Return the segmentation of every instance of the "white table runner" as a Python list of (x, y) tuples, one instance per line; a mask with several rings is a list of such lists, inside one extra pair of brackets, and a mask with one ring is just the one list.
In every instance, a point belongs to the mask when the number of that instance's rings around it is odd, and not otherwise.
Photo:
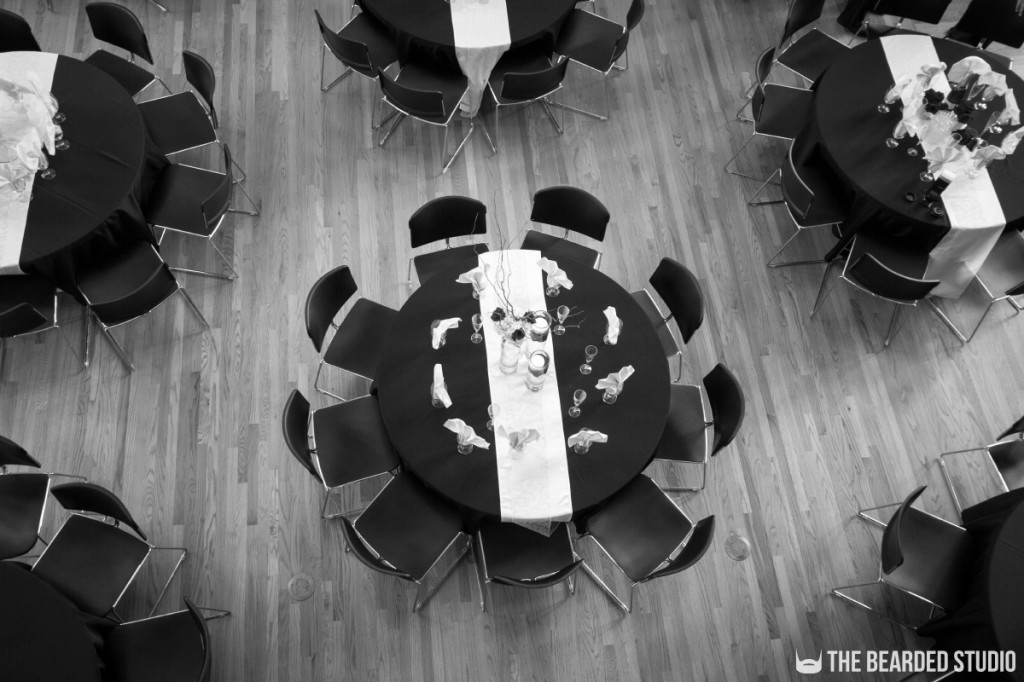
[(511, 41), (507, 9), (505, 0), (450, 0), (456, 55), (463, 73), (469, 81), (469, 89), (461, 105), (465, 116), (474, 116), (479, 109), (484, 91), (492, 70), (502, 55), (508, 50)]
[[(504, 290), (517, 315), (529, 310), (546, 310), (542, 271), (539, 266), (540, 252), (529, 250), (483, 252), (479, 257), (480, 264), (490, 267), (490, 283), (480, 296), (480, 311), (485, 322), (483, 332), (486, 351), (491, 402), (500, 409), (494, 419), (494, 439), (502, 520), (516, 523), (535, 530), (549, 532), (551, 523), (570, 520), (572, 509), (568, 464), (552, 341), (550, 337), (544, 344), (525, 341), (518, 371), (512, 375), (504, 375), (497, 369), (502, 339), (490, 321), (491, 311), (502, 305), (494, 284), (500, 269), (503, 274)], [(527, 355), (534, 350), (546, 350), (551, 360), (545, 384), (539, 392), (531, 392), (525, 385)], [(521, 453), (513, 453), (507, 439), (497, 435), (500, 428), (507, 432), (527, 428), (537, 429), (540, 439), (527, 444)]]
[[(940, 283), (933, 291), (933, 295), (948, 298), (958, 298), (965, 290), (997, 241), (1006, 224), (1006, 219), (988, 172), (985, 168), (975, 178), (959, 177), (943, 192), (942, 199), (950, 224), (950, 230), (930, 253), (925, 279), (940, 279)], [(880, 39), (894, 82), (906, 75), (916, 75), (922, 66), (941, 62), (931, 36), (888, 36)], [(932, 81), (932, 88), (949, 93), (950, 87), (944, 74), (937, 74)], [(917, 106), (916, 102), (905, 101), (904, 106)]]
[[(13, 191), (6, 189), (0, 189), (0, 275), (13, 275), (24, 274), (19, 266), (19, 262), (26, 224), (29, 202), (19, 200)], [(38, 84), (47, 90), (51, 88), (57, 58), (56, 54), (36, 52), (11, 52), (0, 54), (0, 78), (25, 87), (30, 87), (29, 74), (34, 74)], [(34, 176), (29, 181), (27, 192), (31, 193), (31, 187), (34, 182)]]

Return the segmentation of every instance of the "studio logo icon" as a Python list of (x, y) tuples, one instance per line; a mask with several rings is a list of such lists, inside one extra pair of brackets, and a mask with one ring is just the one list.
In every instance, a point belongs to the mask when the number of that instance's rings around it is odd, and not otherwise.
[(813, 674), (820, 673), (822, 669), (822, 652), (820, 651), (817, 659), (801, 659), (798, 651), (795, 650), (795, 655), (796, 671), (802, 674)]

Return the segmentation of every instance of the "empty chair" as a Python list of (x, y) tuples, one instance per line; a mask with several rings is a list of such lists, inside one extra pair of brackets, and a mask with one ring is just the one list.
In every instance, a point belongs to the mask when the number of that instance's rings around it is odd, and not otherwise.
[[(446, 172), (463, 149), (475, 130), (475, 117), (469, 120), (467, 132), (450, 156), (447, 152), (449, 128), (460, 108), (460, 103), (468, 90), (468, 81), (465, 76), (410, 62), (404, 65), (396, 78), (392, 79), (382, 69), (378, 69), (378, 77), (383, 95), (383, 100), (398, 114), (389, 128), (378, 137), (378, 143), (382, 148), (401, 123), (410, 117), (433, 126), (444, 127), (442, 173)], [(480, 123), (492, 152), (497, 152), (485, 124)]]
[(568, 240), (570, 230), (600, 242), (604, 240), (610, 216), (608, 210), (600, 200), (582, 189), (565, 186), (557, 186), (539, 190), (534, 194), (531, 216), (531, 221), (563, 229), (563, 236), (557, 237), (535, 230), (528, 230), (520, 248), (541, 251), (547, 258), (558, 261), (564, 257), (596, 268), (600, 265), (602, 252)]
[(587, 520), (585, 536), (589, 536), (627, 578), (630, 584), (628, 602), (624, 601), (604, 582), (587, 561), (583, 560), (583, 569), (615, 603), (628, 613), (632, 611), (633, 595), (638, 585), (683, 571), (697, 563), (710, 546), (714, 530), (714, 516), (705, 517), (695, 525), (647, 476), (638, 475)]
[[(967, 343), (965, 338), (929, 296), (940, 281), (919, 279), (924, 275), (928, 260), (927, 252), (889, 244), (880, 238), (860, 231), (850, 245), (840, 278), (856, 288), (895, 305), (883, 346), (888, 347), (895, 334), (898, 317), (902, 307), (914, 307), (923, 300), (962, 343)], [(826, 269), (811, 316), (815, 315), (834, 287), (834, 283), (826, 288), (829, 275), (838, 262), (832, 260)]]
[(28, 22), (21, 16), (5, 9), (0, 9), (0, 52), (25, 51), (40, 51), (40, 47)]
[(1016, 473), (1016, 479), (1020, 477), (1019, 469), (1024, 463), (1024, 433), (1004, 433), (997, 442), (987, 446), (946, 452), (940, 454), (938, 459), (944, 479), (951, 494), (958, 513), (962, 516), (964, 508), (953, 480), (947, 466), (947, 460), (956, 455), (972, 455), (976, 453), (983, 453), (984, 458), (992, 468), (1000, 489), (1000, 493), (1008, 492), (1012, 488), (1019, 487), (1020, 480), (1014, 480), (1015, 485), (1011, 486), (1007, 480), (1007, 475)]
[[(899, 20), (895, 28), (897, 30), (901, 29), (903, 21), (907, 19), (914, 21), (932, 24), (940, 23), (945, 12), (952, 0), (877, 0), (871, 11), (875, 14), (883, 14), (897, 16)], [(865, 19), (852, 38), (869, 31), (869, 22)]]
[(487, 245), (479, 243), (469, 244), (452, 248), (450, 242), (452, 238), (467, 236), (486, 235), (486, 206), (478, 200), (461, 196), (447, 196), (434, 199), (421, 206), (409, 219), (411, 245), (413, 249), (443, 240), (445, 244), (444, 250), (412, 256), (409, 261), (408, 274), (408, 285), (412, 286), (412, 271), (414, 267), (421, 285), (441, 270), (463, 265), (468, 269), (478, 266), (478, 254), (488, 250)]
[[(373, 570), (418, 584), (413, 610), (417, 611), (424, 606), (464, 557), (470, 546), (470, 540), (462, 531), (462, 519), (457, 509), (427, 489), (410, 474), (402, 473), (391, 480), (354, 523), (343, 517), (342, 528), (348, 547), (357, 559)], [(461, 540), (463, 545), (457, 556), (430, 588), (428, 578), (431, 569)]]
[[(1017, 10), (1019, 3), (1015, 0), (972, 0), (957, 23), (950, 32), (949, 37), (969, 42), (974, 45), (980, 44), (987, 49), (993, 41), (1017, 49), (1024, 47), (1024, 16)], [(1003, 64), (1009, 69), (1009, 64)]]
[[(974, 541), (964, 528), (911, 506), (927, 487), (921, 486), (912, 492), (903, 502), (860, 510), (857, 516), (884, 529), (881, 544), (881, 558), (878, 578), (871, 582), (840, 587), (830, 590), (833, 596), (888, 619), (900, 626), (912, 629), (916, 626), (897, 620), (846, 593), (851, 590), (881, 584), (900, 590), (936, 608), (948, 611), (962, 604), (970, 587), (977, 551)], [(899, 507), (887, 524), (871, 516), (869, 512), (890, 507)]]
[(1024, 236), (1014, 228), (1005, 229), (974, 278), (982, 288), (989, 299), (988, 305), (967, 340), (971, 342), (994, 305), (1002, 301), (1007, 301), (1017, 315), (1022, 309), (1021, 304), (1014, 299), (1024, 296)]
[(693, 273), (675, 259), (663, 258), (649, 280), (652, 287), (664, 301), (669, 312), (665, 316), (646, 287), (638, 292), (632, 292), (631, 295), (641, 307), (654, 325), (660, 341), (667, 357), (678, 356), (679, 360), (676, 381), (681, 379), (683, 363), (681, 346), (676, 342), (670, 323), (674, 319), (680, 333), (683, 345), (687, 344), (704, 320), (704, 300), (700, 285)]
[(562, 91), (569, 59), (561, 56), (553, 65), (547, 55), (540, 51), (528, 49), (507, 52), (493, 69), (489, 81), (489, 90), (495, 103), (495, 136), (500, 137), (501, 133), (498, 119), (500, 111), (503, 107), (518, 106), (528, 106), (539, 103), (560, 136), (563, 132), (563, 121), (556, 118), (551, 108), (552, 103), (558, 104), (558, 100), (551, 100)]
[[(102, 332), (129, 371), (136, 369), (127, 355), (111, 334), (111, 330), (145, 315), (177, 293), (181, 294), (192, 311), (206, 329), (210, 328), (208, 323), (185, 289), (178, 283), (169, 267), (162, 259), (151, 243), (140, 242), (116, 251), (102, 264), (80, 274), (77, 282), (79, 290), (93, 314), (88, 320), (95, 318)], [(86, 343), (85, 364), (89, 363), (89, 342)]]
[(5, 341), (25, 335), (40, 333), (55, 329), (59, 331), (61, 336), (77, 358), (78, 353), (64, 334), (58, 322), (58, 306), (57, 291), (54, 285), (45, 279), (35, 275), (9, 275), (0, 277), (0, 377), (4, 366)]
[(143, 27), (136, 15), (123, 6), (109, 2), (94, 2), (85, 5), (92, 33), (96, 39), (108, 43), (125, 50), (130, 54), (128, 60), (101, 49), (89, 56), (85, 62), (105, 72), (120, 84), (133, 98), (155, 81), (159, 82), (170, 95), (170, 90), (159, 77), (135, 64), (133, 59), (137, 56), (153, 65), (153, 59)]
[[(601, 120), (607, 120), (610, 114), (607, 87), (607, 77), (614, 68), (624, 69), (628, 67), (627, 49), (630, 35), (642, 19), (645, 11), (645, 0), (632, 0), (626, 16), (626, 25), (624, 26), (593, 13), (574, 8), (559, 31), (555, 52), (583, 66), (598, 72), (601, 76), (604, 90), (605, 113), (598, 113), (587, 111), (560, 103), (555, 105), (569, 111)], [(626, 66), (617, 67), (617, 61), (627, 56)]]
[[(695, 487), (662, 487), (670, 492), (696, 491), (703, 490), (706, 484), (708, 460), (734, 440), (742, 424), (745, 414), (745, 398), (741, 386), (733, 373), (720, 362), (703, 379), (704, 396), (700, 386), (670, 384), (670, 398), (668, 418), (665, 429), (654, 453), (654, 460), (684, 464), (697, 464), (701, 466), (702, 483)], [(712, 414), (706, 414), (704, 399), (705, 395)]]
[(327, 509), (332, 494), (345, 486), (384, 474), (393, 473), (401, 464), (387, 434), (376, 395), (369, 395), (317, 410), (312, 414), (313, 430), (312, 445), (309, 438), (310, 404), (298, 389), (292, 391), (286, 403), (283, 415), (283, 432), (286, 444), (293, 455), (324, 487), (325, 495), (321, 513), (321, 518), (330, 519), (361, 510), (349, 510), (328, 514)]
[(823, 10), (824, 0), (793, 0), (789, 7), (783, 33), (779, 41), (775, 61), (809, 82), (814, 82), (837, 59), (848, 52), (848, 47), (839, 41), (816, 28), (811, 29), (795, 40), (794, 36), (802, 29), (819, 19)]
[(307, 332), (317, 352), (321, 353), (326, 335), (332, 327), (336, 332), (321, 357), (313, 387), (323, 394), (342, 400), (342, 398), (319, 387), (318, 383), (324, 364), (340, 368), (370, 380), (376, 377), (383, 343), (397, 314), (396, 309), (359, 297), (340, 325), (334, 324), (334, 319), (343, 306), (356, 294), (358, 288), (348, 266), (340, 266), (323, 275), (312, 287), (307, 297), (305, 307), (305, 321)]
[(157, 547), (149, 543), (145, 535), (121, 500), (111, 492), (93, 483), (75, 482), (54, 486), (51, 491), (59, 503), (71, 513), (32, 568), (33, 573), (53, 586), (82, 611), (96, 616), (117, 615), (114, 610), (125, 592), (153, 551), (181, 552), (148, 615), (154, 613), (186, 556), (187, 550), (182, 547)]
[(575, 555), (568, 524), (558, 524), (549, 537), (515, 524), (489, 520), (482, 523), (476, 534), (478, 550), (477, 575), (481, 599), (481, 611), (487, 610), (485, 594), (489, 596), (491, 583), (530, 589), (544, 589), (566, 581), (570, 594), (575, 592), (573, 577), (583, 562)]

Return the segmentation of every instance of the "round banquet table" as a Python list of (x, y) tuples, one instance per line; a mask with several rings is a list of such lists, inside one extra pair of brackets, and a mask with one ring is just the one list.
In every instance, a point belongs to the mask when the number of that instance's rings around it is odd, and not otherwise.
[[(889, 150), (884, 143), (901, 117), (897, 105), (887, 114), (881, 114), (875, 109), (894, 80), (880, 40), (872, 40), (853, 48), (830, 66), (817, 83), (814, 101), (814, 117), (821, 154), (853, 194), (853, 212), (844, 227), (844, 237), (868, 223), (906, 237), (925, 250), (933, 248), (950, 229), (947, 217), (935, 218), (918, 202), (908, 202), (903, 198), (907, 191), (922, 195), (925, 187), (918, 177), (928, 166), (923, 154), (911, 158), (905, 149), (917, 139), (908, 135), (897, 149)], [(993, 163), (988, 170), (1008, 224), (1019, 228), (1024, 218), (1024, 149), (1004, 160)], [(932, 39), (939, 58), (949, 66), (967, 56), (985, 56), (982, 51), (950, 40)], [(1006, 80), (1020, 101), (1024, 101), (1024, 81), (1010, 71)], [(993, 71), (1007, 73), (1000, 67), (993, 64)], [(1001, 97), (993, 101), (992, 109), (1002, 102)], [(1007, 126), (1003, 134), (1015, 128)]]
[[(485, 428), (490, 400), (485, 344), (471, 344), (471, 315), (480, 312), (479, 302), (472, 298), (470, 285), (455, 282), (465, 266), (440, 273), (423, 284), (402, 307), (385, 343), (377, 385), (383, 418), (394, 446), (409, 470), (427, 485), (466, 510), (469, 515), (501, 516), (493, 432)], [(575, 286), (546, 301), (552, 311), (563, 304), (583, 311), (567, 321), (567, 332), (553, 337), (553, 354), (566, 439), (584, 427), (607, 434), (608, 443), (593, 445), (587, 454), (577, 454), (567, 449), (569, 479), (574, 516), (609, 498), (647, 466), (665, 427), (669, 404), (669, 372), (667, 359), (647, 316), (622, 287), (596, 269), (567, 261), (559, 263)], [(468, 455), (457, 454), (455, 435), (442, 425), (448, 418), (462, 419), (492, 445), (487, 451), (478, 448)], [(636, 368), (615, 405), (603, 404), (596, 381), (630, 363)], [(436, 410), (431, 403), (430, 390), (434, 363), (442, 363), (452, 407)], [(436, 351), (430, 347), (430, 325), (434, 319), (462, 317), (460, 327), (448, 331), (446, 344)], [(613, 305), (624, 326), (617, 345), (603, 345), (606, 322), (602, 310)], [(592, 344), (599, 348), (590, 376), (579, 373), (585, 346)], [(575, 389), (587, 390), (580, 418), (571, 418), (567, 415)], [(521, 360), (518, 376), (525, 376), (525, 360)]]
[[(156, 242), (142, 210), (155, 176), (168, 162), (150, 141), (139, 109), (125, 90), (113, 79), (98, 69), (73, 58), (57, 55), (51, 90), (67, 120), (60, 124), (71, 148), (56, 153), (49, 161), (57, 176), (47, 181), (36, 175), (27, 216), (19, 266), (23, 272), (44, 276), (69, 293), (77, 292), (75, 273), (103, 259), (114, 248), (139, 241)], [(0, 73), (6, 58), (26, 59), (26, 53), (0, 53)]]
[(1, 678), (21, 682), (99, 682), (101, 666), (99, 656), (92, 635), (85, 622), (71, 604), (50, 586), (27, 570), (8, 562), (0, 562), (0, 658), (2, 669)]
[[(414, 61), (425, 61), (459, 72), (460, 68), (456, 56), (450, 5), (444, 0), (358, 0), (360, 6), (387, 27), (397, 44), (401, 62)], [(577, 0), (508, 0), (509, 35), (511, 39), (510, 50), (537, 42), (548, 52), (552, 51), (560, 28), (574, 7)]]

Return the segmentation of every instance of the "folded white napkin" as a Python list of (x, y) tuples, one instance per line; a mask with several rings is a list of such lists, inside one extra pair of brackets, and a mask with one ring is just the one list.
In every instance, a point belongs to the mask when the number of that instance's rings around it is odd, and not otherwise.
[(626, 365), (617, 372), (610, 374), (606, 377), (597, 381), (596, 388), (601, 389), (614, 388), (617, 392), (621, 392), (624, 383), (635, 371), (632, 365)]
[(499, 435), (507, 438), (512, 449), (516, 450), (520, 450), (529, 443), (540, 439), (540, 434), (538, 430), (534, 429), (519, 429), (506, 431), (503, 427), (499, 426), (498, 431)]
[(610, 345), (616, 345), (621, 331), (621, 321), (618, 317), (614, 307), (609, 306), (603, 311), (607, 319), (607, 334)]
[(1006, 75), (991, 71), (981, 75), (978, 80), (978, 84), (986, 87), (985, 99), (990, 99), (999, 95), (1003, 95), (1009, 90), (1006, 81)]
[(450, 397), (446, 389), (443, 374), (442, 365), (439, 363), (435, 363), (433, 373), (433, 382), (431, 386), (431, 398), (436, 398), (444, 404), (445, 408), (449, 408), (452, 404)]
[(484, 449), (489, 449), (489, 443), (481, 437), (477, 436), (473, 428), (465, 423), (462, 419), (455, 418), (444, 421), (444, 427), (455, 433), (461, 442), (465, 442)]
[(1000, 148), (1008, 155), (1013, 154), (1024, 135), (1024, 128), (1020, 128), (1006, 136), (1003, 141)]
[(449, 329), (458, 327), (461, 318), (447, 318), (449, 319), (440, 320), (438, 325), (431, 328), (432, 336), (432, 349), (439, 349), (442, 337), (444, 336)]
[(609, 440), (606, 434), (586, 428), (567, 438), (567, 446), (572, 447), (578, 444), (587, 443), (605, 443)]
[(1005, 94), (1005, 107), (998, 120), (1000, 124), (1016, 125), (1020, 123), (1020, 110), (1016, 100), (1014, 90), (1008, 90)]
[(547, 274), (546, 280), (548, 288), (555, 287), (559, 287), (571, 290), (573, 286), (572, 281), (567, 277), (567, 273), (562, 269), (559, 268), (556, 261), (541, 257), (538, 263), (539, 267)]
[(903, 75), (887, 92), (884, 98), (885, 103), (892, 104), (901, 99), (908, 88), (912, 87), (915, 81), (913, 76), (909, 75)]
[(991, 65), (983, 59), (977, 56), (969, 56), (957, 62), (950, 68), (947, 76), (949, 81), (953, 83), (961, 83), (968, 75), (975, 74), (982, 75), (992, 72)]
[(459, 275), (456, 281), (460, 283), (467, 283), (474, 284), (481, 289), (485, 287), (487, 275), (487, 266), (485, 265), (475, 267), (468, 271)]
[(940, 146), (936, 147), (928, 147), (925, 152), (925, 157), (929, 162), (928, 171), (934, 175), (938, 175), (945, 166), (954, 162), (962, 155), (963, 151), (961, 148), (953, 146)]
[(927, 64), (922, 66), (916, 77), (918, 82), (922, 88), (926, 90), (931, 88), (933, 78), (937, 75), (945, 72), (946, 65), (943, 61), (936, 64)]
[(1002, 160), (1006, 158), (1006, 152), (999, 147), (995, 146), (990, 146), (978, 149), (974, 153), (974, 161), (978, 167), (984, 167), (994, 161)]

